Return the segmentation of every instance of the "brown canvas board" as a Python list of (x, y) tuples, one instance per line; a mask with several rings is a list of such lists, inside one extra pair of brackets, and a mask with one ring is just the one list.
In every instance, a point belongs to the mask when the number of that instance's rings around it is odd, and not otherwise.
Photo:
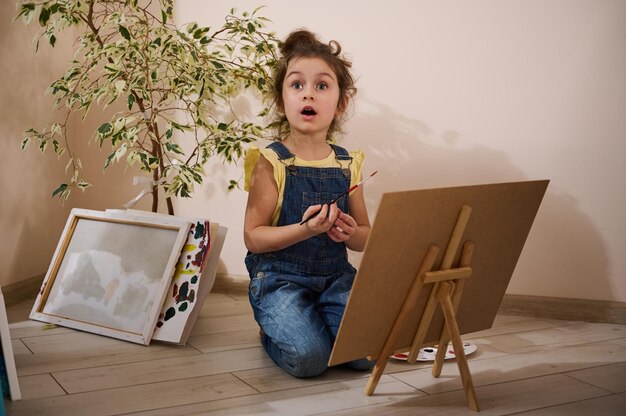
[[(428, 248), (433, 244), (440, 249), (433, 271), (438, 269), (462, 205), (470, 205), (472, 211), (461, 242), (471, 241), (475, 245), (471, 265), (474, 274), (466, 281), (457, 316), (460, 333), (465, 334), (487, 329), (492, 325), (548, 184), (545, 180), (394, 192), (383, 195), (348, 302), (329, 364), (334, 365), (365, 357), (377, 357), (381, 350), (396, 319)], [(425, 284), (394, 347), (397, 352), (410, 350), (422, 314), (433, 284)], [(443, 314), (438, 310), (433, 319), (423, 345), (431, 345), (437, 343), (443, 324)]]

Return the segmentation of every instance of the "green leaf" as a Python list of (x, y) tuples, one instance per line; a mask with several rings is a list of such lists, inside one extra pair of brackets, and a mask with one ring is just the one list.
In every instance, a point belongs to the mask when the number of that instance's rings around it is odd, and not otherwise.
[(132, 109), (133, 105), (135, 102), (135, 97), (133, 93), (129, 94), (127, 98), (128, 108), (130, 110)]
[(187, 25), (186, 32), (190, 34), (196, 30), (198, 26), (199, 25), (195, 22), (191, 22), (188, 26)]
[(68, 185), (64, 183), (63, 182), (52, 194), (52, 198), (58, 194), (59, 194), (65, 191), (68, 187)]
[(116, 152), (114, 151), (110, 153), (106, 159), (105, 162), (103, 169), (107, 169), (115, 157)]
[(99, 127), (97, 131), (101, 136), (105, 136), (111, 133), (113, 129), (113, 127), (111, 123), (104, 123)]
[(131, 36), (130, 33), (127, 28), (121, 25), (119, 25), (119, 31), (122, 36), (123, 37), (127, 40), (129, 41), (131, 40)]
[(103, 67), (109, 72), (112, 73), (117, 73), (121, 72), (122, 69), (119, 66), (111, 64), (108, 64)]
[(159, 158), (155, 157), (149, 157), (148, 160), (148, 165), (151, 170), (152, 170), (156, 169), (159, 165)]
[(27, 3), (20, 5), (20, 11), (17, 17), (15, 18), (22, 17), (23, 22), (27, 25), (31, 22), (35, 9), (35, 4), (33, 3)]
[(93, 186), (93, 185), (89, 183), (82, 180), (78, 182), (77, 187), (82, 190), (83, 190), (89, 187)]
[(174, 143), (166, 143), (166, 150), (177, 154), (184, 154), (184, 153), (180, 147), (180, 146)]
[(48, 8), (42, 7), (39, 17), (39, 24), (43, 27), (45, 27), (46, 26), (48, 22), (50, 17), (50, 12)]

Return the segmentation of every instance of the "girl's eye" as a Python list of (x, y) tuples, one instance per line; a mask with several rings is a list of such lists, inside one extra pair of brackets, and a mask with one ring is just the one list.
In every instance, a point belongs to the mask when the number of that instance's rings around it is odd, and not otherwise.
[(302, 83), (297, 81), (291, 84), (292, 88), (297, 89), (302, 89)]
[(322, 82), (320, 83), (319, 83), (317, 88), (320, 90), (326, 90), (328, 88), (328, 84), (324, 83), (326, 82)]

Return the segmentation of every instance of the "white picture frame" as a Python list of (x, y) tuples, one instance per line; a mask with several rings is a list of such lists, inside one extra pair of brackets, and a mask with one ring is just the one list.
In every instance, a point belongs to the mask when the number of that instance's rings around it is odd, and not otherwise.
[(51, 263), (30, 315), (31, 319), (81, 330), (145, 345), (149, 344), (179, 256), (189, 231), (190, 222), (166, 216), (151, 218), (81, 209), (72, 209), (56, 249)]

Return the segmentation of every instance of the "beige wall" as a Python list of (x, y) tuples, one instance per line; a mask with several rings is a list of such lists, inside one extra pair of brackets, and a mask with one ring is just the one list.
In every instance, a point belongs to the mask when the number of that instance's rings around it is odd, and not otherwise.
[[(0, 165), (0, 227), (2, 234), (0, 241), (0, 285), (4, 286), (44, 274), (48, 267), (70, 209), (76, 207), (96, 209), (121, 208), (123, 203), (131, 199), (137, 191), (131, 187), (133, 172), (126, 172), (119, 165), (102, 175), (102, 169), (105, 153), (99, 151), (93, 143), (87, 144), (91, 134), (103, 119), (103, 114), (93, 110), (84, 124), (77, 116), (71, 125), (72, 145), (81, 157), (86, 170), (87, 179), (97, 185), (83, 194), (78, 193), (64, 205), (51, 198), (52, 191), (61, 183), (67, 180), (64, 175), (65, 159), (58, 160), (52, 152), (43, 155), (33, 146), (22, 152), (20, 146), (24, 130), (31, 127), (40, 129), (50, 122), (63, 120), (60, 113), (53, 114), (53, 101), (50, 94), (44, 94), (48, 85), (64, 72), (73, 53), (71, 34), (60, 38), (53, 49), (43, 40), (36, 55), (33, 42), (38, 26), (37, 21), (27, 28), (20, 20), (11, 23), (16, 14), (15, 1), (1, 1), (0, 6), (0, 71), (3, 81), (0, 91), (0, 124), (2, 151), (2, 161)], [(139, 208), (149, 208), (147, 199), (139, 204)]]
[[(551, 183), (507, 293), (621, 301), (626, 301), (626, 195), (625, 188), (626, 120), (626, 2), (620, 0), (486, 1), (315, 1), (223, 1), (207, 3), (200, 0), (189, 0), (177, 3), (178, 22), (198, 21), (215, 27), (232, 5), (243, 11), (265, 4), (264, 15), (273, 20), (271, 27), (282, 37), (301, 25), (319, 33), (325, 40), (338, 39), (353, 61), (359, 89), (346, 137), (340, 143), (367, 151), (367, 171), (378, 169), (380, 174), (364, 190), (372, 219), (383, 191), (548, 178)], [(193, 200), (178, 203), (178, 213), (206, 215), (230, 227), (222, 261), (222, 272), (244, 276), (242, 226), (246, 195), (243, 191), (226, 192), (224, 180), (241, 175), (241, 168), (226, 168), (217, 162), (207, 170), (216, 178), (204, 187)]]
[[(378, 169), (377, 179), (366, 186), (366, 199), (373, 220), (382, 192), (410, 189), (547, 178), (552, 181), (509, 287), (509, 293), (620, 301), (626, 301), (626, 220), (625, 166), (622, 160), (626, 154), (626, 2), (620, 0), (486, 1), (374, 1), (346, 2), (321, 0), (315, 3), (296, 1), (217, 1), (185, 0), (177, 3), (177, 21), (218, 25), (232, 5), (246, 11), (265, 3), (264, 14), (275, 22), (270, 25), (282, 38), (294, 28), (304, 26), (320, 33), (325, 40), (338, 39), (353, 61), (359, 89), (346, 137), (339, 143), (367, 151), (367, 171)], [(18, 23), (8, 24), (14, 10), (12, 2), (0, 2), (0, 64), (5, 82), (0, 92), (2, 143), (6, 144), (0, 178), (2, 193), (0, 208), (3, 236), (0, 242), (1, 284), (5, 285), (45, 272), (69, 210), (48, 197), (62, 177), (63, 165), (34, 151), (20, 152), (18, 144), (25, 127), (43, 125), (50, 117), (50, 103), (41, 92), (65, 66), (58, 58), (70, 52), (60, 43), (53, 58), (47, 46), (34, 56), (30, 42), (32, 35)], [(246, 195), (243, 191), (227, 192), (227, 180), (241, 176), (241, 167), (226, 167), (217, 161), (206, 169), (211, 178), (191, 200), (177, 202), (177, 214), (206, 216), (230, 228), (218, 271), (244, 277), (242, 226)], [(133, 173), (117, 169), (101, 177), (102, 153), (90, 151), (91, 180), (99, 185), (71, 202), (71, 206), (101, 209), (119, 207), (136, 192), (129, 186)], [(76, 141), (90, 136), (88, 127), (76, 127)]]
[[(0, 167), (0, 219), (2, 234), (0, 241), (0, 282), (2, 286), (40, 274), (45, 271), (50, 261), (54, 245), (63, 226), (69, 210), (51, 201), (50, 196), (55, 184), (61, 183), (64, 166), (56, 162), (56, 157), (51, 154), (42, 157), (34, 148), (26, 152), (20, 152), (21, 133), (30, 126), (42, 126), (52, 119), (51, 111), (52, 101), (49, 96), (43, 97), (43, 91), (53, 80), (54, 75), (63, 70), (63, 64), (56, 59), (48, 48), (43, 47), (35, 58), (33, 40), (35, 32), (32, 28), (25, 28), (21, 21), (10, 23), (15, 13), (15, 2), (0, 2), (0, 72), (4, 81), (0, 93), (0, 127), (3, 158)], [(54, 54), (68, 58), (71, 54), (71, 50), (61, 42)]]

